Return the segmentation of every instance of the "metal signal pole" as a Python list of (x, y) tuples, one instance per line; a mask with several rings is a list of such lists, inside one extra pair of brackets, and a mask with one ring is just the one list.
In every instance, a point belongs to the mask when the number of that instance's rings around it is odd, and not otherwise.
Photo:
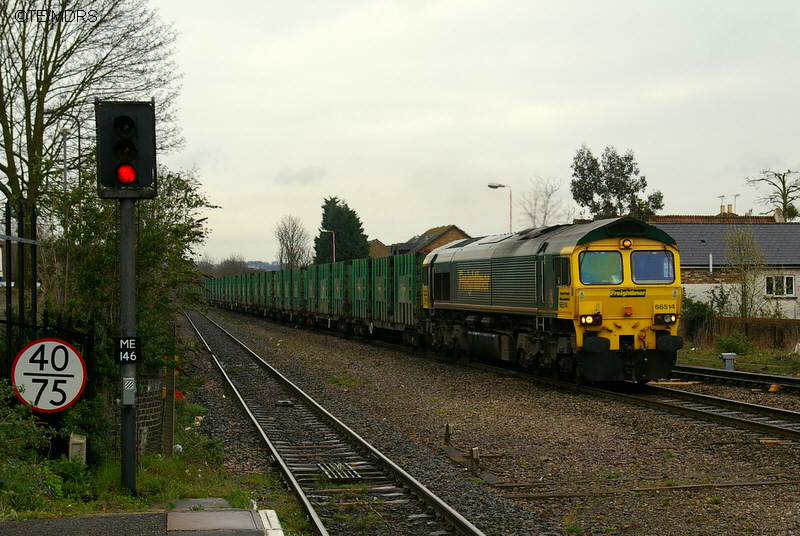
[[(120, 277), (121, 283), (120, 306), (120, 331), (122, 337), (133, 337), (136, 333), (135, 298), (135, 199), (131, 198), (120, 199)], [(136, 361), (121, 364), (122, 397), (121, 414), (121, 486), (136, 495), (136, 458), (135, 454), (136, 434), (136, 408), (135, 403), (136, 381)]]

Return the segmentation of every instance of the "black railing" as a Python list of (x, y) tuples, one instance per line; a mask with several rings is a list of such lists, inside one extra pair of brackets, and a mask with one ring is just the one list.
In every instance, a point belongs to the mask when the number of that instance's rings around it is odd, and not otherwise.
[[(46, 310), (40, 317), (37, 309), (38, 299), (37, 271), (39, 242), (36, 235), (36, 209), (26, 209), (21, 203), (17, 212), (17, 235), (13, 235), (11, 205), (7, 202), (5, 206), (5, 235), (0, 236), (3, 243), (3, 282), (6, 293), (4, 318), (0, 318), (0, 324), (5, 328), (0, 336), (5, 341), (5, 352), (0, 355), (0, 368), (4, 378), (10, 378), (11, 368), (17, 353), (30, 342), (43, 338), (56, 338), (66, 341), (76, 348), (83, 356), (88, 369), (94, 365), (94, 326), (85, 326), (86, 331), (79, 331), (74, 328), (70, 319), (64, 319), (59, 315), (54, 323)], [(15, 255), (18, 269), (13, 274), (13, 259)], [(16, 294), (17, 308), (14, 308), (14, 294)]]

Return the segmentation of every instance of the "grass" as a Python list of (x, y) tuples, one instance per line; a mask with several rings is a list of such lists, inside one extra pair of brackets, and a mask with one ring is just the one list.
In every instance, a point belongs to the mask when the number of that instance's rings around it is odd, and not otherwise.
[[(800, 355), (781, 349), (775, 349), (753, 348), (744, 355), (739, 355), (735, 361), (737, 370), (777, 374), (800, 374)], [(678, 364), (722, 368), (723, 363), (718, 349), (714, 348), (695, 346), (688, 342), (683, 349), (678, 352)]]
[(330, 381), (331, 384), (337, 385), (345, 387), (353, 387), (361, 385), (367, 383), (363, 380), (354, 378), (351, 377), (349, 372), (345, 372), (343, 376), (333, 376)]

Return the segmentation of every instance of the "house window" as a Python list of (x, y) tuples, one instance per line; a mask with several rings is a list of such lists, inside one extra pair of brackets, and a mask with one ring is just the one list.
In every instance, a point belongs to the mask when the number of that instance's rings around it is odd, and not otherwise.
[(773, 296), (795, 296), (794, 281), (794, 276), (766, 276), (766, 295)]

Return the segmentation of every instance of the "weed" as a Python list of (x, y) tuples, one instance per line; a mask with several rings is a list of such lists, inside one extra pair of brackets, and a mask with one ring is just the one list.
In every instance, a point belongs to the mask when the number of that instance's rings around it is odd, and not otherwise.
[(349, 373), (346, 372), (343, 377), (335, 376), (331, 378), (330, 383), (335, 385), (339, 385), (345, 387), (352, 387), (361, 385), (367, 382), (363, 380), (357, 379), (350, 377)]

